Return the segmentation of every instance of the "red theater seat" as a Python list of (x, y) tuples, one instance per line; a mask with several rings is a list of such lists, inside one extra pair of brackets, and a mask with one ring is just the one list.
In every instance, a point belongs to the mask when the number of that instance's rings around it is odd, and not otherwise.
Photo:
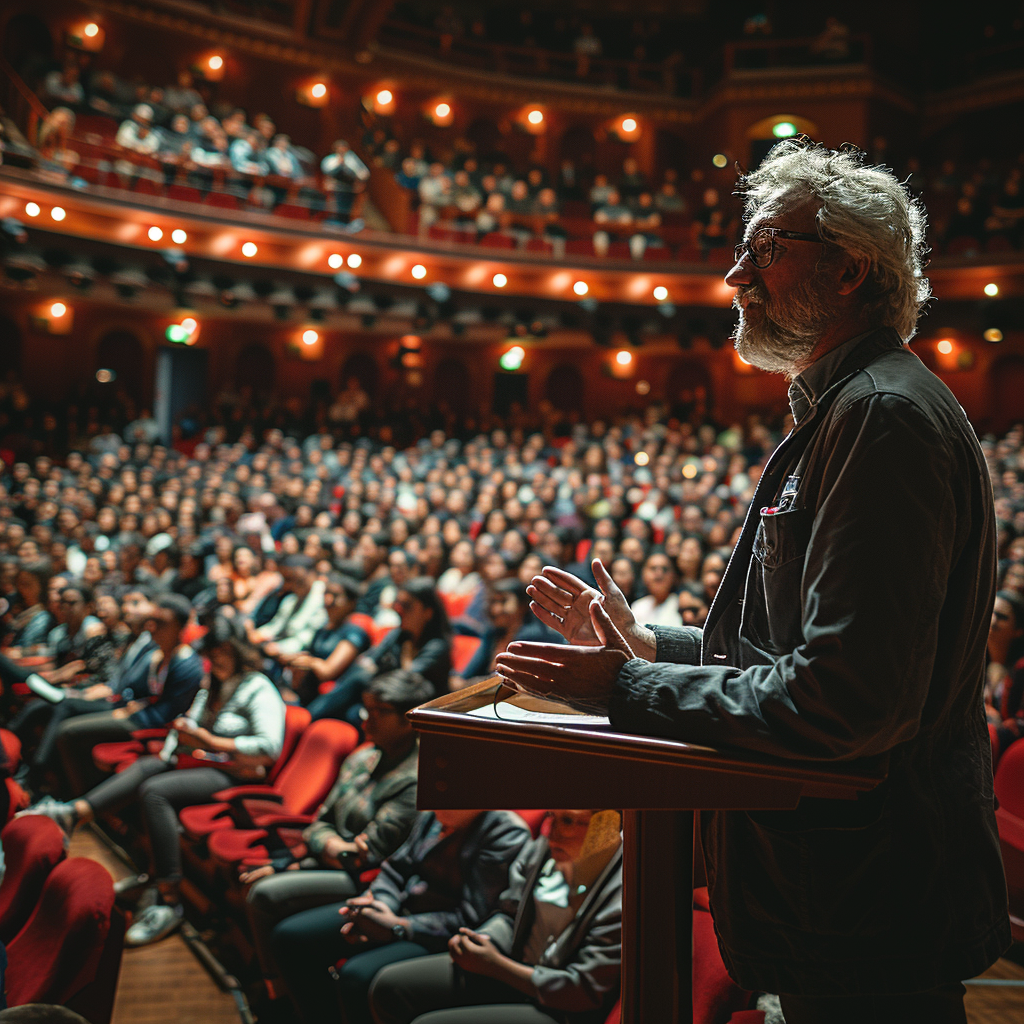
[(456, 634), (452, 636), (452, 671), (459, 674), (469, 663), (479, 648), (482, 641), (480, 637)]
[(173, 184), (168, 187), (166, 195), (167, 198), (183, 202), (202, 203), (202, 193), (197, 189), (192, 186)]
[(0, 943), (9, 944), (29, 919), (38, 902), (46, 880), (52, 870), (65, 856), (65, 834), (50, 818), (40, 815), (29, 815), (11, 821), (0, 833), (7, 870), (0, 886)]
[(95, 765), (100, 771), (111, 772), (120, 771), (145, 754), (159, 752), (169, 730), (165, 728), (134, 730), (132, 740), (97, 744), (93, 747), (92, 758)]
[(47, 878), (38, 905), (25, 926), (8, 946), (7, 998), (11, 1007), (31, 1003), (61, 1004), (84, 1015), (93, 1024), (106, 1024), (110, 1021), (123, 941), (123, 919), (114, 909), (114, 891), (111, 876), (98, 862), (84, 858), (71, 858), (55, 866)]
[(1024, 942), (1024, 740), (1017, 740), (1003, 753), (995, 774), (994, 788), (998, 803), (996, 817), (1008, 890), (1012, 929), (1015, 940)]
[(355, 749), (358, 742), (358, 733), (351, 725), (332, 719), (323, 719), (311, 724), (304, 732), (294, 753), (272, 785), (231, 787), (216, 794), (217, 803), (184, 808), (179, 816), (187, 836), (195, 840), (209, 839), (213, 850), (212, 836), (252, 826), (267, 815), (308, 816), (315, 812), (337, 779), (342, 763)]

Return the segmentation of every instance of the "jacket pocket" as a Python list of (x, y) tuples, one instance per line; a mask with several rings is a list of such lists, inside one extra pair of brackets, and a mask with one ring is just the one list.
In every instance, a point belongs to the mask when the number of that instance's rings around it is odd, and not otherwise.
[(811, 510), (799, 508), (785, 512), (762, 514), (755, 538), (743, 610), (742, 634), (759, 648), (775, 656), (790, 652), (802, 642), (802, 617), (801, 584), (805, 556), (813, 524)]

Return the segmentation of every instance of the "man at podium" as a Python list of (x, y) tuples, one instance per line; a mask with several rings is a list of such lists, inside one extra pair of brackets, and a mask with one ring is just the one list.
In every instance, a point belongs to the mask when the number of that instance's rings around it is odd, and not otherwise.
[(736, 349), (750, 364), (788, 376), (795, 427), (770, 458), (760, 478), (742, 532), (703, 629), (642, 626), (602, 566), (593, 564), (599, 591), (558, 569), (546, 568), (530, 588), (537, 617), (562, 632), (569, 645), (513, 644), (498, 660), (498, 671), (510, 686), (606, 712), (617, 730), (755, 752), (788, 761), (886, 775), (882, 784), (853, 801), (805, 798), (794, 811), (705, 812), (700, 823), (711, 903), (723, 959), (742, 988), (779, 993), (788, 1023), (965, 1022), (962, 981), (988, 968), (1010, 944), (1007, 898), (994, 819), (991, 757), (982, 699), (984, 661), (996, 566), (993, 499), (983, 453), (964, 413), (948, 390), (906, 346), (930, 289), (923, 275), (924, 210), (886, 169), (867, 166), (851, 146), (831, 151), (802, 137), (777, 144), (758, 169), (743, 178), (747, 229), (725, 282), (736, 289)]

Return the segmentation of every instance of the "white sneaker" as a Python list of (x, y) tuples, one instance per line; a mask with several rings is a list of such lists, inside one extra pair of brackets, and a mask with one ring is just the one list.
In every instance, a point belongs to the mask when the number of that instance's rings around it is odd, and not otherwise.
[(143, 946), (160, 940), (172, 933), (181, 925), (183, 918), (183, 908), (179, 905), (173, 906), (158, 904), (146, 908), (128, 929), (125, 938), (125, 945), (132, 947)]
[(17, 818), (32, 815), (40, 815), (48, 817), (52, 820), (70, 837), (77, 822), (73, 804), (59, 801), (48, 795), (34, 805), (16, 814)]

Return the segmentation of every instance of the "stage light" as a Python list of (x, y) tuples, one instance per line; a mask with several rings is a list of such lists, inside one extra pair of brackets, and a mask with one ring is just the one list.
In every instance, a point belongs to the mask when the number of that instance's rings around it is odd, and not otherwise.
[(25, 207), (25, 214), (30, 217), (35, 217), (39, 215), (41, 211), (40, 206), (34, 202), (28, 202)]
[(381, 89), (376, 96), (376, 100), (379, 105), (384, 106), (391, 104), (394, 98), (393, 93), (387, 89)]
[(544, 115), (542, 111), (538, 109), (533, 109), (528, 112), (527, 117), (528, 122), (532, 125), (540, 125), (544, 119)]
[(302, 337), (303, 344), (310, 346), (315, 345), (319, 339), (319, 333), (315, 330), (309, 329), (303, 332)]
[(334, 253), (328, 257), (328, 264), (331, 269), (340, 269), (344, 264), (344, 259), (340, 254)]
[(634, 458), (635, 464), (642, 467), (648, 465), (650, 458), (647, 452), (643, 451), (640, 451), (635, 454)]
[(508, 371), (517, 371), (521, 366), (525, 357), (525, 351), (523, 347), (518, 345), (510, 348), (500, 357), (499, 364), (502, 369)]
[(55, 318), (61, 318), (67, 313), (67, 307), (63, 302), (57, 301), (50, 306), (50, 315)]
[(442, 102), (437, 104), (434, 111), (438, 119), (446, 119), (451, 113), (451, 107), (447, 102)]
[(180, 228), (172, 231), (171, 237), (173, 242), (177, 244), (183, 244), (188, 238), (186, 231)]
[(619, 350), (615, 356), (616, 363), (621, 367), (627, 367), (633, 362), (633, 354), (627, 350)]
[(327, 96), (327, 86), (322, 82), (318, 82), (313, 84), (310, 91), (313, 98), (321, 99)]
[(61, 206), (54, 206), (51, 211), (51, 216), (53, 220), (59, 222), (64, 220), (66, 216), (66, 211)]
[(151, 241), (156, 242), (160, 241), (163, 237), (163, 232), (161, 228), (157, 226), (151, 226), (148, 231), (148, 236)]
[(242, 249), (242, 254), (247, 257), (251, 258), (257, 254), (258, 248), (256, 244), (250, 241), (243, 244)]
[(623, 133), (627, 134), (631, 134), (637, 130), (638, 126), (636, 119), (630, 116), (627, 116), (622, 119), (620, 126)]
[(659, 301), (665, 301), (668, 297), (668, 289), (664, 286), (658, 286), (654, 288), (653, 293), (654, 298)]
[(507, 284), (507, 278), (505, 274), (501, 273), (497, 273), (493, 276), (492, 281), (493, 285), (498, 288), (504, 288)]
[(997, 284), (990, 282), (984, 286), (984, 294), (989, 297), (996, 297), (999, 293), (999, 288)]
[(347, 259), (347, 264), (350, 268), (355, 269), (360, 268), (362, 261), (362, 257), (356, 253), (351, 253)]
[(411, 269), (411, 274), (415, 279), (420, 280), (426, 276), (427, 272), (426, 268), (421, 264), (416, 264)]
[(198, 321), (192, 317), (185, 317), (180, 322), (183, 329), (190, 335), (194, 334), (198, 327)]
[(788, 121), (780, 121), (773, 126), (772, 131), (775, 137), (781, 139), (789, 138), (797, 134), (797, 130), (794, 124)]
[(984, 333), (985, 340), (991, 343), (1000, 343), (1003, 339), (1003, 334), (1001, 330), (997, 328), (989, 328)]
[(214, 71), (218, 71), (222, 69), (224, 64), (223, 58), (219, 55), (213, 55), (208, 59), (207, 64), (210, 70)]
[(573, 286), (573, 290), (576, 295), (581, 297), (587, 295), (589, 288), (585, 281), (577, 280)]
[(99, 27), (95, 22), (90, 22), (84, 26), (83, 32), (86, 37), (91, 38), (95, 38), (99, 33)]
[(716, 168), (721, 169), (725, 168), (728, 163), (728, 159), (726, 155), (721, 153), (717, 153), (712, 158), (712, 163)]
[(943, 339), (938, 342), (937, 349), (942, 355), (948, 355), (952, 353), (953, 349), (953, 343), (947, 339)]

